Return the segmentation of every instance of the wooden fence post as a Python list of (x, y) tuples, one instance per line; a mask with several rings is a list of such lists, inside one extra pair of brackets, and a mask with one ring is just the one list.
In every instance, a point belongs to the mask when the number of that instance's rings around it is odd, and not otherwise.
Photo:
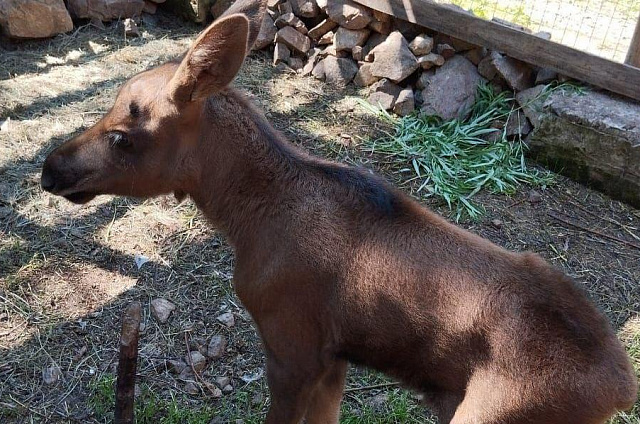
[(141, 320), (141, 306), (140, 302), (133, 302), (128, 306), (123, 314), (118, 367), (117, 374), (116, 393), (115, 416), (114, 424), (134, 424), (134, 409), (135, 387), (138, 353), (139, 328)]
[(634, 35), (632, 39), (625, 62), (627, 64), (635, 67), (640, 69), (640, 17), (639, 15), (635, 30)]

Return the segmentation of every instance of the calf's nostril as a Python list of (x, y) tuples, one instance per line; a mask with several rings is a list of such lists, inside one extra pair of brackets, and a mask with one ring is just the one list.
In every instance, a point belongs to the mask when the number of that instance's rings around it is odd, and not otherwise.
[(48, 191), (52, 191), (52, 190), (55, 186), (55, 181), (53, 177), (47, 172), (43, 170), (43, 172), (41, 178), (41, 186), (43, 190)]
[(56, 183), (56, 179), (54, 176), (54, 172), (51, 165), (51, 156), (45, 162), (42, 169), (41, 180), (41, 186), (43, 190), (50, 192), (55, 189)]

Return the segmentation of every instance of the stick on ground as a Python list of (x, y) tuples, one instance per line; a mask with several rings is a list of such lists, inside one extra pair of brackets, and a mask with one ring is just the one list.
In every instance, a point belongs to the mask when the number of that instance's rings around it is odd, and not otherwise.
[(132, 302), (127, 308), (123, 314), (122, 321), (122, 327), (120, 341), (120, 349), (117, 376), (115, 414), (115, 424), (134, 424), (134, 404), (136, 371), (137, 367), (138, 351), (139, 328), (141, 320), (141, 304), (138, 302)]

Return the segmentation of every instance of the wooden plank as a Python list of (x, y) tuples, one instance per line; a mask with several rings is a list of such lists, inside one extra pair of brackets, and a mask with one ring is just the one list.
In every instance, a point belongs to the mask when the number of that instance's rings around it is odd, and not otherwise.
[(635, 30), (629, 49), (625, 62), (627, 64), (636, 68), (640, 68), (640, 17), (639, 15)]
[(454, 6), (437, 4), (424, 0), (354, 0), (359, 3), (370, 8), (454, 37), (478, 45), (502, 52), (517, 59), (537, 66), (549, 68), (568, 76), (640, 101), (640, 69), (624, 64), (615, 62), (522, 32), (502, 24), (478, 18)]

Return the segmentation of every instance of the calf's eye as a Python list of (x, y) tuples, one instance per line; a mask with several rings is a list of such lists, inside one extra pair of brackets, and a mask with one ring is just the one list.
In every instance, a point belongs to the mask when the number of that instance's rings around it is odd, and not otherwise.
[(113, 131), (108, 134), (109, 141), (111, 146), (120, 148), (124, 149), (132, 146), (132, 144), (128, 137), (126, 133), (119, 131)]

